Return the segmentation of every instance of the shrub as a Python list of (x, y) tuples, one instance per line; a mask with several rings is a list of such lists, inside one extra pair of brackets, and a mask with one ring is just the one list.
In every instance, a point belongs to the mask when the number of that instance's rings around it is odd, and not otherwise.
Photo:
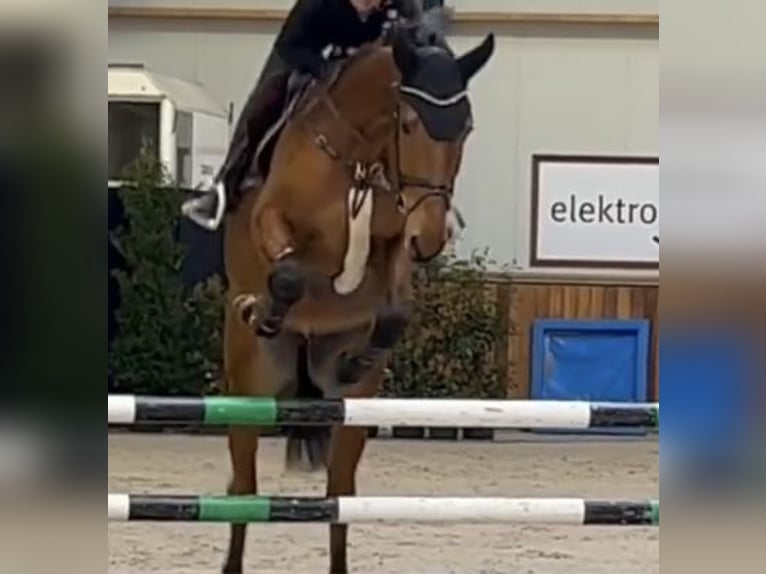
[(488, 260), (486, 251), (480, 254), (474, 252), (468, 260), (460, 260), (453, 256), (443, 257), (423, 269), (415, 283), (416, 302), (414, 316), (402, 342), (395, 349), (390, 367), (391, 375), (386, 382), (385, 395), (403, 397), (504, 398), (506, 394), (502, 371), (495, 362), (495, 346), (503, 340), (503, 324), (498, 312), (493, 290), (488, 286), (487, 275)]
[(223, 308), (222, 288), (219, 278), (211, 279), (192, 288), (184, 287), (181, 280), (181, 268), (185, 252), (177, 234), (183, 192), (176, 187), (167, 185), (167, 177), (151, 147), (145, 146), (140, 156), (126, 171), (126, 179), (131, 182), (120, 189), (119, 194), (124, 207), (127, 224), (112, 234), (112, 241), (125, 259), (127, 270), (114, 273), (119, 285), (121, 301), (116, 317), (119, 330), (110, 354), (110, 367), (113, 373), (116, 387), (123, 392), (160, 394), (203, 394), (220, 373)]

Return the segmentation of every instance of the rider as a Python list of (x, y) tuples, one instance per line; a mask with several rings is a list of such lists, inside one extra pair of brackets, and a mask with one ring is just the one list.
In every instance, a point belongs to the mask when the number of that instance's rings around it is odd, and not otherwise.
[[(219, 225), (225, 209), (233, 207), (239, 198), (243, 181), (249, 175), (255, 152), (261, 140), (282, 113), (288, 91), (305, 86), (309, 81), (321, 78), (325, 70), (324, 52), (327, 47), (346, 52), (379, 38), (391, 23), (400, 19), (411, 22), (423, 22), (422, 0), (298, 0), (288, 15), (254, 89), (250, 94), (237, 123), (224, 163), (215, 180), (213, 188), (199, 197), (186, 201), (182, 209), (184, 214), (203, 227), (214, 229)], [(450, 11), (438, 8), (428, 12), (429, 24), (442, 34)]]

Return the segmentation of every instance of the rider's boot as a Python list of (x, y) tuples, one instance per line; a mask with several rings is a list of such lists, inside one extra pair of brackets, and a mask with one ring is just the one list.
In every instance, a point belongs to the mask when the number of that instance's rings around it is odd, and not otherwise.
[(235, 128), (233, 137), (223, 167), (217, 176), (212, 187), (200, 196), (186, 201), (182, 206), (182, 214), (205, 229), (214, 230), (218, 228), (228, 208), (234, 208), (240, 199), (243, 184), (250, 183), (249, 179), (261, 180), (258, 168), (251, 165), (262, 138), (269, 128), (279, 117), (284, 99), (284, 90), (287, 83), (287, 75), (280, 72), (276, 63), (267, 64), (266, 69), (258, 84), (249, 97)]
[(184, 216), (185, 216), (200, 226), (211, 231), (217, 230), (223, 218), (226, 209), (227, 201), (225, 186), (223, 179), (218, 179), (213, 185), (200, 196), (188, 200), (184, 202), (181, 209)]

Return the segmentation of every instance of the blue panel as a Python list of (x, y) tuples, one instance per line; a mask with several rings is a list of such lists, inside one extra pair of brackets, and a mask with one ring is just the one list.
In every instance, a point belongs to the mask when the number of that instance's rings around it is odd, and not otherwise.
[(660, 355), (660, 370), (663, 380), (661, 394), (663, 406), (660, 461), (662, 475), (673, 478), (668, 469), (682, 472), (685, 484), (721, 479), (719, 474), (724, 471), (729, 474), (725, 479), (738, 479), (737, 472), (750, 457), (755, 427), (763, 416), (757, 392), (752, 383), (756, 380), (755, 362), (760, 350), (757, 343), (748, 339), (746, 334), (711, 326), (687, 331), (669, 330), (664, 334)]
[(574, 332), (548, 333), (544, 339), (545, 367), (543, 387), (535, 398), (546, 399), (558, 399), (563, 398), (589, 400), (622, 401), (636, 398), (638, 381), (635, 374), (636, 344), (635, 336), (621, 334), (613, 335), (601, 332), (578, 333)]
[[(648, 320), (614, 320), (606, 321), (584, 320), (539, 320), (534, 323), (533, 333), (531, 398), (553, 400), (580, 400), (614, 402), (648, 402), (648, 378), (649, 332), (650, 324)], [(599, 429), (588, 433), (631, 434), (645, 431), (641, 429)]]

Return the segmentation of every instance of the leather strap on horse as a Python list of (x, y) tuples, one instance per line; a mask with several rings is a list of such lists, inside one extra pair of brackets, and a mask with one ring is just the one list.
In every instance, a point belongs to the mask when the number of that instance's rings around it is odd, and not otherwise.
[[(303, 111), (306, 113), (317, 105), (324, 106), (358, 145), (353, 146), (355, 153), (348, 157), (329, 141), (326, 135), (318, 131), (307, 121), (308, 126), (318, 147), (334, 160), (340, 162), (352, 172), (352, 178), (358, 173), (359, 166), (366, 166), (365, 172), (374, 175), (374, 180), (370, 182), (396, 194), (397, 204), (401, 211), (407, 215), (429, 198), (438, 197), (444, 201), (448, 209), (452, 209), (453, 184), (449, 183), (434, 183), (425, 178), (402, 173), (400, 159), (400, 130), (398, 126), (401, 104), (398, 97), (401, 86), (395, 81), (391, 86), (394, 104), (393, 108), (371, 122), (364, 132), (352, 124), (338, 109), (330, 93), (332, 83), (328, 82), (321, 87), (314, 102)], [(389, 165), (389, 173), (387, 178), (382, 165), (377, 159), (375, 147), (366, 133), (372, 133), (388, 122), (394, 122), (393, 149), (389, 153), (394, 158), (394, 165)], [(410, 206), (406, 206), (400, 191), (405, 187), (418, 188), (425, 191)], [(355, 178), (355, 182), (358, 186), (361, 182)], [(389, 183), (392, 176), (394, 184)], [(385, 185), (379, 185), (385, 181)]]

